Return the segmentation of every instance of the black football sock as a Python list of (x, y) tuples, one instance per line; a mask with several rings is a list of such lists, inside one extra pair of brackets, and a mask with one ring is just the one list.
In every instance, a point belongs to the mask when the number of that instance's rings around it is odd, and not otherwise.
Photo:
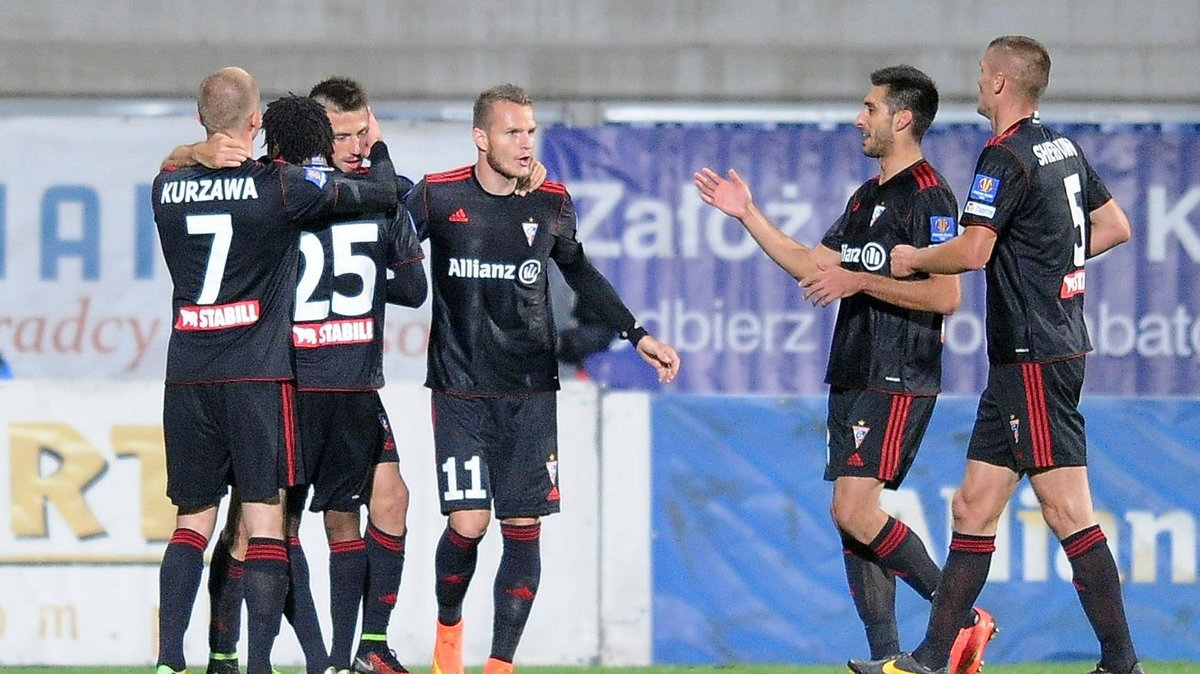
[(158, 664), (165, 664), (178, 671), (184, 669), (183, 639), (187, 629), (203, 571), (203, 555), (208, 542), (206, 537), (191, 529), (181, 528), (175, 530), (164, 552), (160, 568), (159, 581), (159, 651)]
[(370, 636), (385, 641), (391, 615), (395, 605), (401, 580), (405, 555), (405, 536), (393, 536), (385, 533), (368, 522), (365, 544), (368, 562), (366, 591), (363, 597), (363, 638)]
[(329, 543), (330, 555), (329, 567), (330, 581), (330, 609), (332, 626), (331, 659), (337, 668), (349, 668), (358, 619), (358, 611), (363, 595), (367, 574), (367, 555), (364, 539), (358, 538), (349, 540)]
[(212, 556), (209, 573), (208, 590), (210, 601), (209, 648), (211, 654), (236, 655), (241, 626), (241, 609), (243, 598), (243, 586), (242, 582), (244, 570), (243, 562), (232, 557), (229, 547), (223, 537), (218, 537)]
[(503, 550), (494, 585), (494, 615), (492, 648), (490, 657), (508, 662), (512, 662), (538, 589), (541, 572), (540, 547), (540, 523), (528, 525), (502, 524)]
[(1101, 651), (1100, 665), (1107, 671), (1123, 674), (1128, 672), (1138, 660), (1131, 638), (1122, 598), (1118, 572), (1105, 536), (1097, 524), (1064, 538), (1061, 543), (1073, 570), (1073, 582), (1084, 610), (1100, 643)]
[(306, 669), (309, 674), (321, 674), (329, 665), (317, 612), (311, 590), (310, 570), (299, 537), (289, 537), (288, 542), (289, 570), (289, 584), (283, 614), (292, 626), (305, 657)]
[(995, 544), (995, 536), (976, 536), (954, 532), (952, 536), (946, 562), (934, 597), (925, 639), (912, 654), (917, 661), (933, 671), (947, 666), (950, 650), (962, 626), (969, 624), (973, 617), (973, 606), (986, 581)]
[(435, 586), (438, 608), (438, 621), (445, 625), (453, 625), (458, 623), (462, 616), (462, 603), (475, 570), (478, 554), (478, 545), (482, 537), (478, 538), (466, 538), (447, 526), (438, 544), (435, 555)]
[(287, 548), (283, 540), (261, 537), (252, 537), (249, 542), (244, 568), (244, 590), (248, 620), (248, 635), (247, 674), (272, 674), (270, 658), (273, 645), (279, 630), (289, 583), (289, 564)]
[(902, 522), (890, 516), (886, 523), (869, 545), (883, 566), (909, 585), (926, 600), (931, 600), (936, 590), (940, 575), (940, 571), (930, 556), (922, 540)]
[(895, 612), (895, 576), (878, 563), (869, 547), (859, 542), (845, 532), (841, 532), (843, 547), (843, 558), (850, 593), (857, 612), (864, 626), (872, 659), (878, 659), (900, 652)]

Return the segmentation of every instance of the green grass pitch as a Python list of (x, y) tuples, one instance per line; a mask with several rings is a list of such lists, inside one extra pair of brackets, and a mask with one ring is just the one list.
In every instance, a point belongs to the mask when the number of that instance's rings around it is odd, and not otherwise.
[[(723, 666), (694, 666), (611, 667), (517, 667), (519, 674), (847, 674), (845, 666), (741, 665)], [(1012, 665), (989, 665), (984, 668), (983, 674), (1087, 674), (1093, 670), (1094, 663), (1032, 663)], [(102, 667), (0, 667), (0, 674), (124, 674), (132, 672), (152, 673), (152, 666)], [(1147, 674), (1200, 674), (1200, 663), (1162, 662), (1146, 662), (1144, 667)], [(293, 674), (297, 669), (284, 667), (281, 674)], [(193, 674), (203, 674), (202, 666), (188, 670)], [(480, 674), (480, 668), (468, 668), (468, 674)], [(416, 668), (415, 674), (424, 674), (428, 671)]]

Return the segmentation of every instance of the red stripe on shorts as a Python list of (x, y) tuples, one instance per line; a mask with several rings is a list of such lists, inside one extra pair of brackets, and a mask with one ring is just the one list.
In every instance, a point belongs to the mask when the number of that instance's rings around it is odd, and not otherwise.
[(894, 478), (899, 466), (903, 445), (903, 440), (909, 412), (912, 402), (912, 396), (896, 394), (892, 396), (892, 402), (882, 447), (878, 477), (881, 481), (888, 481)]
[(1022, 372), (1026, 395), (1027, 414), (1030, 425), (1029, 433), (1032, 446), (1034, 465), (1039, 468), (1053, 467), (1052, 445), (1041, 363), (1023, 363)]

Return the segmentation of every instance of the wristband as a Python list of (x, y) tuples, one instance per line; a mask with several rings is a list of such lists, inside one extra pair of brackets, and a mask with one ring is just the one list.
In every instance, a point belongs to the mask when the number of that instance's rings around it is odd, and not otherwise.
[(631, 329), (621, 332), (620, 336), (630, 342), (634, 346), (636, 347), (641, 338), (650, 334), (642, 327), (635, 323)]

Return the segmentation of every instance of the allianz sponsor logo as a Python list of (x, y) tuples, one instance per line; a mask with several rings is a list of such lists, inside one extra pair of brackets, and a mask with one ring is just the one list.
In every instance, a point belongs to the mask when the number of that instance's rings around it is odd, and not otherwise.
[(211, 179), (168, 181), (163, 184), (160, 202), (165, 204), (170, 203), (205, 202), (209, 201), (259, 199), (254, 179), (250, 178), (227, 178), (225, 179)]
[(452, 258), (449, 261), (447, 276), (452, 277), (482, 279), (517, 280), (526, 284), (532, 284), (540, 277), (542, 269), (542, 261), (534, 259), (526, 260), (520, 264), (487, 262), (472, 258)]
[(317, 348), (321, 346), (369, 343), (374, 339), (374, 318), (364, 318), (328, 321), (321, 323), (293, 324), (293, 345), (297, 348)]
[(887, 260), (887, 254), (882, 245), (876, 242), (870, 242), (861, 247), (852, 247), (845, 244), (841, 246), (841, 263), (860, 264), (864, 268), (870, 271), (876, 271), (882, 268)]

